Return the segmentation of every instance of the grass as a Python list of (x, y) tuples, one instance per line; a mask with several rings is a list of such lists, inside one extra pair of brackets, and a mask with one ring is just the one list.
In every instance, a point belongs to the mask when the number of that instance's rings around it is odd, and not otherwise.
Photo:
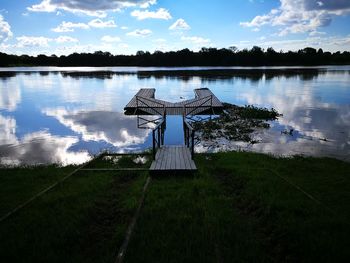
[[(116, 251), (123, 241), (126, 229), (140, 198), (142, 188), (146, 177), (145, 173), (123, 172), (98, 172), (82, 171), (75, 174), (70, 178), (49, 192), (43, 195), (26, 207), (0, 224), (0, 257), (2, 262), (111, 262), (115, 259)], [(1, 177), (7, 177), (12, 172), (9, 168)], [(30, 173), (36, 172), (42, 170), (33, 168)], [(23, 189), (31, 185), (22, 185)], [(15, 192), (11, 198), (15, 198)]]
[(138, 169), (147, 168), (151, 165), (152, 160), (152, 156), (149, 154), (122, 154), (118, 155), (107, 155), (106, 156), (102, 155), (95, 159), (92, 163), (88, 164), (85, 168), (111, 168), (115, 169), (122, 168), (134, 168)]
[(77, 167), (73, 166), (70, 166), (59, 168), (53, 165), (48, 166), (43, 166), (27, 167), (7, 169), (0, 169), (1, 176), (0, 177), (1, 181), (0, 194), (0, 217), (2, 216), (34, 195), (63, 177)]
[[(199, 173), (192, 178), (173, 177), (153, 181), (141, 216), (127, 255), (127, 262), (286, 262), (343, 262), (349, 258), (350, 212), (350, 164), (330, 159), (297, 158), (281, 159), (255, 153), (220, 153), (213, 155), (197, 155), (196, 162), (200, 169)], [(304, 192), (310, 193), (317, 201), (310, 199)], [(300, 191), (294, 186), (301, 187)]]
[[(146, 199), (126, 254), (126, 262), (336, 262), (345, 262), (350, 256), (349, 246), (350, 226), (350, 164), (327, 158), (277, 158), (261, 154), (237, 152), (211, 154), (198, 154), (195, 161), (200, 171), (192, 176), (169, 176), (153, 178), (147, 192)], [(143, 172), (110, 172), (84, 171), (76, 174), (56, 188), (44, 195), (12, 217), (0, 224), (0, 258), (6, 262), (113, 262), (125, 234), (126, 228), (136, 208), (147, 173)], [(34, 188), (40, 188), (48, 182), (38, 180), (39, 187), (34, 183), (38, 175), (45, 176), (41, 169), (34, 168), (30, 170), (24, 169), (14, 177), (12, 168), (1, 173), (0, 180), (5, 179), (5, 190), (1, 195), (1, 203), (6, 200), (8, 209), (16, 203), (17, 192), (35, 192)], [(92, 167), (110, 166), (109, 160), (98, 160)], [(26, 176), (32, 176), (33, 183), (21, 183), (15, 187), (11, 186), (21, 180), (26, 181)], [(133, 164), (127, 158), (116, 166), (123, 167)], [(62, 168), (46, 168), (57, 170), (55, 174), (59, 179)]]

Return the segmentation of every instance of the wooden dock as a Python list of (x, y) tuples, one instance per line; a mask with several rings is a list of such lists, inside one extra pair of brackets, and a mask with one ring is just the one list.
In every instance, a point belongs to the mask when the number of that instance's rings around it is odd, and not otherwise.
[[(139, 128), (152, 129), (152, 149), (153, 161), (149, 170), (154, 174), (165, 174), (171, 172), (179, 173), (192, 172), (198, 170), (193, 160), (195, 141), (195, 131), (189, 120), (195, 115), (215, 115), (220, 114), (223, 110), (223, 105), (217, 97), (207, 88), (194, 89), (195, 98), (178, 102), (169, 102), (155, 98), (155, 89), (140, 89), (124, 108), (126, 115), (137, 115), (137, 124)], [(183, 122), (185, 145), (178, 145), (164, 146), (164, 134), (166, 127), (166, 119), (167, 115), (179, 115), (183, 116)], [(150, 119), (141, 115), (157, 115), (156, 119)], [(151, 122), (153, 127), (150, 126)]]
[(177, 171), (179, 172), (184, 171), (196, 171), (197, 168), (193, 160), (192, 161), (190, 150), (184, 145), (171, 145), (169, 146), (163, 146), (158, 149), (155, 159), (152, 163), (150, 168), (150, 172), (156, 172)]
[(173, 103), (155, 98), (155, 89), (140, 89), (137, 93), (124, 108), (125, 114), (130, 115), (161, 115), (165, 110), (167, 115), (190, 115), (188, 114), (195, 115), (217, 114), (221, 113), (223, 109), (223, 105), (217, 97), (207, 88), (194, 89), (195, 97), (196, 98)]

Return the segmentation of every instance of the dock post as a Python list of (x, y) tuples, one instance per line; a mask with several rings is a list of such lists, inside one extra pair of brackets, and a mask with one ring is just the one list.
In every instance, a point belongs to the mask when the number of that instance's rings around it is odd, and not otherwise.
[(153, 156), (153, 160), (155, 160), (155, 130), (152, 130), (152, 148), (153, 146), (152, 152)]
[(157, 131), (158, 135), (157, 140), (157, 145), (159, 149), (160, 147), (161, 137), (160, 133), (161, 134), (160, 128), (158, 128)]
[(192, 139), (191, 145), (192, 143), (191, 148), (191, 156), (193, 160), (194, 154), (194, 140), (195, 132), (196, 131), (192, 130), (191, 135), (191, 141)]

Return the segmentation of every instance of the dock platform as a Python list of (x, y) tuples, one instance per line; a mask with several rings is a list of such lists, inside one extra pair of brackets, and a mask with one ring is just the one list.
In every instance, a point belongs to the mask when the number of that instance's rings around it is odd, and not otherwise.
[(166, 146), (161, 146), (158, 150), (155, 159), (152, 163), (150, 168), (150, 172), (157, 172), (176, 171), (180, 172), (181, 171), (188, 171), (192, 172), (197, 170), (197, 168), (193, 160), (192, 161), (190, 150), (184, 145), (168, 145)]
[(126, 115), (161, 115), (165, 110), (167, 115), (190, 115), (198, 115), (217, 114), (221, 113), (223, 109), (223, 105), (219, 99), (207, 88), (194, 89), (195, 98), (178, 102), (170, 102), (158, 99), (155, 98), (155, 89), (140, 89), (137, 93), (124, 108)]

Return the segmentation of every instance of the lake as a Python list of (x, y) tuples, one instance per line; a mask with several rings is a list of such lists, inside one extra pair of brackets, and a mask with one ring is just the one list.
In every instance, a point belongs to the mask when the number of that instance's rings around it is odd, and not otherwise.
[[(152, 146), (151, 130), (137, 129), (137, 116), (125, 116), (123, 112), (124, 107), (140, 88), (156, 88), (156, 98), (173, 102), (194, 97), (193, 88), (208, 87), (221, 101), (239, 105), (251, 105), (276, 109), (282, 116), (276, 121), (270, 122), (271, 128), (257, 131), (253, 134), (259, 143), (231, 142), (223, 141), (215, 146), (205, 143), (196, 146), (196, 152), (228, 150), (241, 150), (268, 153), (280, 156), (302, 155), (311, 156), (327, 156), (350, 161), (350, 66), (327, 66), (310, 68), (297, 67), (231, 68), (151, 68), (125, 67), (81, 68), (36, 67), (32, 68), (1, 68), (0, 76), (0, 164), (5, 165), (38, 164), (58, 163), (62, 165), (83, 163), (102, 151), (119, 152), (139, 152)], [(167, 144), (183, 144), (181, 117), (168, 117), (165, 138)]]

